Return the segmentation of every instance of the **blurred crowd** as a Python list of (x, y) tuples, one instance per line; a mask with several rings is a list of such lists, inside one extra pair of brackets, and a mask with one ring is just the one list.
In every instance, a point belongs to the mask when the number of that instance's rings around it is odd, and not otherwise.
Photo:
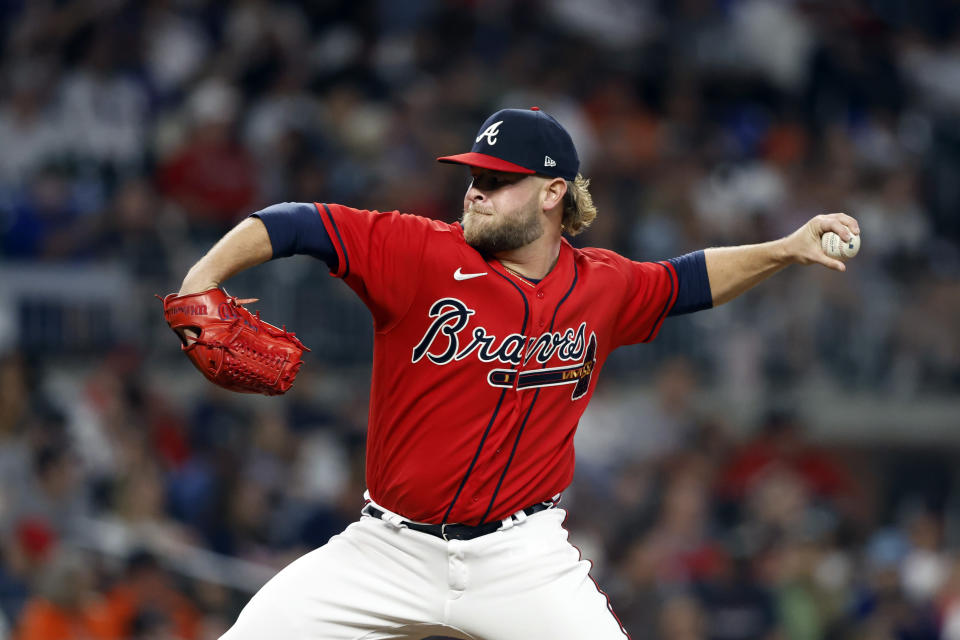
[[(24, 0), (0, 3), (0, 268), (41, 267), (80, 271), (92, 265), (119, 265), (134, 278), (134, 312), (150, 319), (75, 373), (35, 344), (5, 344), (0, 321), (0, 636), (28, 640), (69, 638), (216, 639), (249, 595), (248, 579), (219, 580), (199, 570), (189, 549), (277, 568), (355, 520), (363, 487), (364, 381), (330, 374), (319, 348), (289, 397), (263, 404), (218, 393), (196, 377), (183, 396), (185, 362), (153, 358), (176, 350), (148, 294), (175, 290), (190, 264), (222, 233), (252, 211), (279, 201), (324, 201), (457, 220), (468, 175), (433, 159), (466, 149), (484, 117), (499, 107), (542, 106), (572, 131), (601, 216), (575, 243), (613, 248), (635, 259), (664, 259), (706, 246), (764, 241), (790, 232), (816, 213), (844, 210), (860, 220), (864, 248), (843, 277), (825, 270), (794, 269), (725, 308), (671, 321), (645, 353), (611, 361), (578, 439), (579, 473), (567, 497), (570, 528), (634, 638), (898, 638), (960, 638), (959, 488), (945, 448), (899, 457), (869, 442), (841, 451), (816, 448), (793, 406), (764, 406), (771, 394), (819, 381), (908, 403), (927, 395), (955, 396), (960, 382), (960, 188), (960, 6), (947, 0), (679, 0), (324, 1), (303, 3), (250, 0)], [(307, 345), (345, 342), (338, 364), (368, 365), (369, 337), (319, 303), (299, 311)], [(703, 412), (696, 399), (711, 390), (762, 408), (755, 425)], [(301, 303), (315, 299), (322, 268), (290, 268), (284, 284)]]
[[(58, 385), (43, 384), (40, 363), (16, 356), (3, 359), (0, 369), (0, 529), (4, 541), (0, 569), (0, 639), (184, 639), (219, 638), (255, 589), (282, 566), (328, 539), (358, 517), (363, 493), (363, 412), (341, 399), (330, 405), (316, 402), (307, 391), (322, 386), (307, 373), (281, 407), (267, 402), (253, 408), (237, 403), (236, 396), (209, 385), (208, 395), (187, 404), (178, 403), (169, 385), (150, 385), (141, 356), (132, 349), (121, 348), (110, 354), (85, 378)], [(210, 557), (248, 561), (263, 569), (246, 579), (228, 561), (202, 566)]]

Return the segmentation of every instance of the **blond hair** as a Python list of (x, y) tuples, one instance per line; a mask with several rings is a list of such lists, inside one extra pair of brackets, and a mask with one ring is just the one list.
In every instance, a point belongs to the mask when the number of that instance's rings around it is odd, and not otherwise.
[(589, 190), (590, 181), (578, 173), (573, 181), (567, 181), (567, 191), (564, 197), (563, 204), (562, 227), (566, 233), (572, 236), (577, 235), (592, 223), (598, 213)]

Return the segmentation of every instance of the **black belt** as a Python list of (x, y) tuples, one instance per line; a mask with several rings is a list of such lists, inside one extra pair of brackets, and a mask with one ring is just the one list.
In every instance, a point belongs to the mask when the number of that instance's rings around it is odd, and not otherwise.
[[(500, 520), (476, 526), (461, 524), (424, 524), (405, 520), (401, 523), (406, 528), (431, 535), (447, 541), (452, 540), (469, 540), (492, 533), (502, 528), (503, 524)], [(522, 510), (523, 513), (529, 516), (555, 506), (551, 501), (533, 505)], [(384, 512), (372, 505), (368, 505), (363, 509), (366, 514), (381, 520)]]

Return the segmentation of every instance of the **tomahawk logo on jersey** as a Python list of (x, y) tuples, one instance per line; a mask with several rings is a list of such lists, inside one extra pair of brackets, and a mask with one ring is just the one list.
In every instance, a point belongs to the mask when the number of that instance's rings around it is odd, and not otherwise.
[(367, 486), (375, 502), (416, 521), (477, 524), (496, 520), (555, 495), (570, 483), (574, 468), (573, 435), (607, 355), (617, 346), (652, 340), (674, 302), (678, 291), (676, 273), (672, 264), (635, 262), (603, 249), (576, 249), (563, 240), (557, 265), (539, 283), (524, 279), (466, 244), (461, 227), (407, 214), (363, 211), (333, 204), (316, 205), (337, 254), (337, 273), (361, 298), (373, 314), (375, 337), (367, 452)]

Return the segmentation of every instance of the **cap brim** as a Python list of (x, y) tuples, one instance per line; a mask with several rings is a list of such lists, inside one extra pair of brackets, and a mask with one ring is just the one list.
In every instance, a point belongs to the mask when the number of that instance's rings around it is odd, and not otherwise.
[(532, 174), (536, 173), (535, 171), (507, 161), (488, 155), (475, 152), (469, 152), (461, 154), (441, 157), (436, 158), (440, 162), (458, 164), (500, 171), (527, 174)]

